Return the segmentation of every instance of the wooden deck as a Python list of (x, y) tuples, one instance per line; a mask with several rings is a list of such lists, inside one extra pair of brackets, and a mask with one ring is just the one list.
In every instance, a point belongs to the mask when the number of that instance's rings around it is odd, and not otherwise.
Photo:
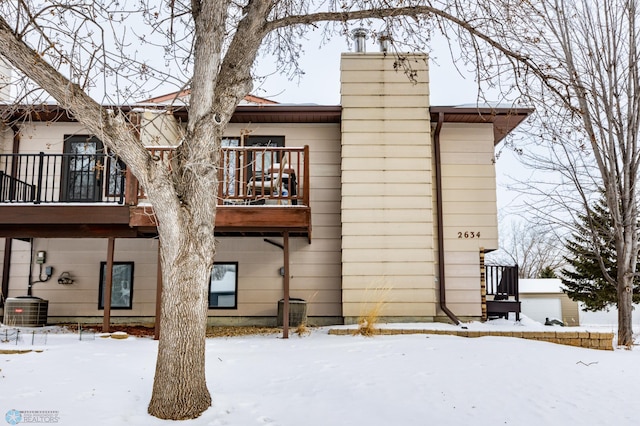
[[(19, 238), (101, 238), (106, 237), (133, 238), (157, 234), (153, 207), (148, 203), (144, 189), (139, 186), (136, 178), (125, 170), (115, 183), (106, 166), (99, 180), (103, 183), (86, 192), (87, 181), (93, 182), (97, 172), (95, 166), (87, 170), (74, 170), (75, 184), (69, 184), (69, 172), (62, 171), (70, 165), (114, 164), (116, 160), (97, 155), (41, 154), (3, 154), (0, 158), (0, 237)], [(276, 147), (236, 148), (223, 149), (218, 188), (219, 202), (216, 208), (215, 234), (223, 236), (263, 236), (280, 235), (286, 231), (292, 236), (304, 236), (311, 239), (311, 210), (309, 204), (309, 190), (308, 147), (294, 148)], [(170, 165), (172, 149), (152, 149), (152, 155), (160, 157)], [(94, 199), (77, 200), (88, 195)]]

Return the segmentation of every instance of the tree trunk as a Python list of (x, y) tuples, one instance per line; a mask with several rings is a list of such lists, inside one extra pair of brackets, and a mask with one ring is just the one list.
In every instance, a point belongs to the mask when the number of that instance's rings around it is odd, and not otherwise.
[(205, 344), (208, 308), (208, 286), (215, 253), (214, 227), (216, 214), (217, 178), (216, 166), (219, 153), (219, 138), (212, 126), (201, 126), (200, 138), (192, 137), (181, 146), (182, 150), (177, 155), (183, 163), (180, 174), (174, 173), (172, 191), (166, 191), (167, 182), (160, 177), (150, 182), (149, 197), (158, 221), (163, 282), (160, 325), (160, 336), (152, 397), (148, 409), (149, 414), (164, 419), (182, 420), (195, 418), (211, 406), (211, 396), (206, 386), (205, 369)]
[[(617, 298), (618, 320), (618, 346), (624, 346), (631, 350), (633, 346), (632, 311), (634, 279), (635, 278), (638, 259), (638, 243), (637, 239), (638, 229), (638, 211), (635, 205), (635, 188), (636, 177), (632, 167), (625, 165), (625, 183), (619, 202), (615, 201), (609, 204), (610, 211), (614, 212), (613, 220), (614, 240), (616, 240), (617, 270)], [(615, 194), (615, 188), (611, 188), (611, 193)]]
[[(182, 420), (195, 418), (211, 406), (211, 397), (206, 385), (205, 374), (205, 346), (208, 300), (207, 294), (211, 264), (202, 260), (201, 254), (212, 256), (211, 248), (204, 245), (197, 236), (184, 235), (184, 241), (162, 240), (161, 253), (163, 269), (162, 311), (159, 343), (153, 392), (148, 411), (151, 415), (164, 419)], [(178, 244), (188, 245), (191, 249), (182, 249), (177, 257), (172, 256), (173, 249)]]
[(618, 285), (618, 301), (617, 305), (618, 311), (618, 345), (632, 348), (633, 344), (632, 313), (633, 278), (623, 278)]

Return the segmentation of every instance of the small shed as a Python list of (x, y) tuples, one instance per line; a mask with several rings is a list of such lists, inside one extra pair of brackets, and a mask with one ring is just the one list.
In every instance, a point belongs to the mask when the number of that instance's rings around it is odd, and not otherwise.
[(570, 299), (562, 290), (562, 284), (560, 279), (519, 279), (519, 290), (522, 312), (527, 317), (543, 324), (545, 324), (546, 318), (561, 320), (566, 326), (576, 326), (580, 325), (580, 316), (578, 303)]

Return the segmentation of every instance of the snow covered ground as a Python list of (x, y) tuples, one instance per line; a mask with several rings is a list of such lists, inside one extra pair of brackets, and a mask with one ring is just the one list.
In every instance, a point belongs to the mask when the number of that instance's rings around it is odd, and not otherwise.
[[(408, 335), (365, 337), (327, 335), (328, 328), (319, 328), (304, 338), (294, 335), (286, 341), (275, 335), (208, 339), (207, 344), (207, 381), (213, 397), (213, 406), (198, 419), (178, 423), (186, 425), (287, 425), (291, 426), (388, 425), (630, 425), (639, 423), (638, 396), (640, 392), (640, 350), (599, 351), (505, 337), (464, 338), (442, 335)], [(0, 355), (0, 424), (26, 423), (30, 420), (68, 425), (134, 425), (145, 426), (177, 424), (148, 416), (146, 412), (152, 385), (157, 343), (149, 338), (98, 338), (80, 341), (77, 334), (49, 333), (47, 340), (37, 335), (33, 346), (27, 332), (21, 342), (0, 342), (0, 350), (19, 349), (36, 349), (42, 352)], [(502, 322), (497, 325), (473, 324), (468, 327), (526, 328), (535, 326)], [(433, 325), (438, 328), (454, 326)]]

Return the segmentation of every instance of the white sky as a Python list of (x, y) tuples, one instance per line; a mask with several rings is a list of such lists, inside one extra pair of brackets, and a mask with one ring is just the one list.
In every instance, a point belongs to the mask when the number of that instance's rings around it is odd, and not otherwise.
[[(313, 103), (323, 105), (340, 105), (340, 57), (341, 53), (352, 51), (344, 38), (337, 36), (326, 45), (321, 47), (318, 40), (309, 40), (304, 43), (305, 51), (300, 60), (301, 67), (305, 73), (300, 82), (288, 80), (286, 76), (272, 75), (261, 87), (254, 90), (254, 94), (272, 99), (282, 103)], [(431, 56), (437, 59), (437, 63), (430, 61), (431, 99), (431, 105), (456, 105), (476, 102), (477, 88), (470, 73), (465, 79), (456, 70), (451, 62), (448, 48), (442, 40), (436, 39)], [(367, 52), (376, 52), (380, 50), (373, 40), (367, 39)], [(263, 63), (258, 70), (262, 73), (270, 72), (269, 64)]]

